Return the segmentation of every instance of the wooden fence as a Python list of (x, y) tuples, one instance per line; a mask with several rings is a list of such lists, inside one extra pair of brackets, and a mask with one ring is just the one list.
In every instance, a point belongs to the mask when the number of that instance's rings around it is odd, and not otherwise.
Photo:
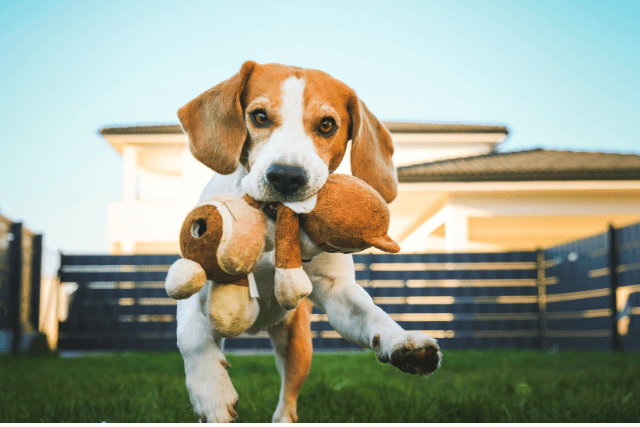
[(24, 351), (39, 328), (40, 288), (42, 257), (42, 235), (38, 235), (23, 227), (21, 223), (14, 223), (5, 217), (0, 215), (0, 352), (9, 352), (16, 353)]
[[(356, 280), (391, 317), (407, 330), (421, 330), (438, 339), (444, 349), (528, 348), (535, 349), (556, 346), (566, 348), (638, 349), (640, 310), (640, 224), (598, 236), (543, 251), (497, 253), (441, 254), (355, 255)], [(79, 287), (73, 298), (68, 320), (60, 325), (59, 350), (172, 350), (176, 348), (175, 302), (166, 296), (164, 282), (168, 268), (179, 257), (171, 255), (135, 255), (129, 256), (63, 255), (61, 261), (61, 281), (78, 283)], [(322, 350), (359, 348), (340, 337), (331, 327), (324, 313), (314, 307), (312, 318), (313, 347)], [(242, 336), (226, 341), (225, 347), (233, 349), (270, 349), (271, 345), (265, 331), (255, 336)], [(616, 274), (610, 276), (611, 264)]]

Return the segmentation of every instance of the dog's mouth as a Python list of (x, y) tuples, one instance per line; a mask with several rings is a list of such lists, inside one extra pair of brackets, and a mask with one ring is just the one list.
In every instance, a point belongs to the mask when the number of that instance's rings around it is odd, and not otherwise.
[[(298, 214), (306, 214), (310, 212), (315, 208), (317, 200), (317, 194), (314, 195), (302, 201), (290, 202), (281, 202), (289, 208)], [(270, 202), (266, 202), (262, 209), (265, 214), (271, 219), (275, 222), (277, 217), (278, 203)]]
[(265, 203), (265, 205), (262, 210), (266, 214), (268, 218), (273, 219), (271, 220), (276, 221), (277, 217), (277, 204), (275, 203)]

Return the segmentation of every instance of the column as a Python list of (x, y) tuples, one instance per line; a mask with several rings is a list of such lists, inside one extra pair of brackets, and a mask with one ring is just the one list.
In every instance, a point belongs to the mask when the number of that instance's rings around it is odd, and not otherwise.
[(469, 240), (469, 234), (468, 215), (466, 211), (462, 209), (450, 206), (448, 215), (446, 216), (445, 223), (445, 247), (447, 252), (456, 252), (468, 250)]
[(123, 199), (126, 201), (134, 201), (136, 198), (136, 180), (137, 158), (137, 147), (132, 145), (126, 145), (123, 150)]

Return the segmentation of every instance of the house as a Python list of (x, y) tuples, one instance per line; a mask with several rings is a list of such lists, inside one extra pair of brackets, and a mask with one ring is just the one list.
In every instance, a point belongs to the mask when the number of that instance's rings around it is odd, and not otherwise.
[(422, 252), (445, 251), (449, 252), (529, 250), (540, 247), (545, 248), (603, 232), (609, 223), (619, 227), (640, 221), (640, 155), (535, 149), (523, 151), (496, 153), (412, 165), (399, 168), (400, 196), (391, 205), (392, 216), (396, 219), (392, 235), (399, 241), (404, 252)]
[[(450, 252), (524, 250), (553, 245), (603, 231), (611, 223), (618, 226), (640, 221), (640, 156), (632, 154), (588, 153), (536, 149), (517, 152), (498, 152), (498, 147), (509, 135), (505, 126), (493, 126), (404, 122), (384, 122), (391, 133), (396, 149), (394, 157), (400, 183), (398, 198), (390, 205), (392, 216), (389, 234), (400, 243), (403, 252)], [(200, 193), (213, 173), (193, 158), (188, 149), (186, 136), (178, 125), (107, 127), (99, 132), (123, 157), (123, 199), (109, 203), (107, 215), (107, 234), (112, 254), (163, 253), (179, 253), (178, 234), (183, 219), (196, 203)], [(337, 172), (349, 173), (348, 153)]]

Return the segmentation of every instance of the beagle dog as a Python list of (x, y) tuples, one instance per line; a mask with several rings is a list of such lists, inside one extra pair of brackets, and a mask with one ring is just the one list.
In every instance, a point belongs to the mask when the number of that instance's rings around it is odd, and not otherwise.
[[(228, 193), (240, 196), (244, 194), (265, 202), (282, 202), (300, 212), (309, 212), (315, 204), (315, 195), (341, 162), (351, 140), (351, 173), (369, 183), (389, 204), (397, 195), (397, 179), (392, 157), (394, 149), (390, 133), (367, 108), (350, 87), (321, 71), (276, 64), (260, 64), (250, 61), (244, 63), (238, 73), (197, 97), (178, 110), (178, 116), (189, 141), (189, 147), (195, 158), (216, 172), (202, 193), (201, 201), (214, 195)], [(297, 397), (310, 369), (312, 356), (310, 316), (313, 303), (325, 312), (331, 325), (341, 336), (366, 348), (373, 348), (380, 362), (389, 363), (408, 373), (429, 374), (439, 367), (442, 355), (435, 339), (416, 331), (406, 331), (375, 305), (366, 291), (356, 283), (352, 255), (322, 252), (301, 232), (304, 269), (313, 284), (313, 292), (294, 310), (286, 311), (279, 306), (274, 295), (274, 266), (273, 251), (265, 252), (254, 273), (259, 293), (260, 312), (249, 334), (266, 329), (272, 342), (281, 379), (279, 402), (272, 419), (276, 422), (297, 422)], [(212, 327), (207, 315), (206, 302), (211, 281), (202, 290), (188, 299), (177, 301), (177, 343), (184, 360), (187, 387), (194, 410), (202, 422), (232, 422), (237, 415), (235, 409), (238, 398), (226, 369), (229, 365), (223, 353), (223, 339)], [(267, 248), (273, 242), (274, 216), (266, 204), (265, 211), (269, 217)]]

